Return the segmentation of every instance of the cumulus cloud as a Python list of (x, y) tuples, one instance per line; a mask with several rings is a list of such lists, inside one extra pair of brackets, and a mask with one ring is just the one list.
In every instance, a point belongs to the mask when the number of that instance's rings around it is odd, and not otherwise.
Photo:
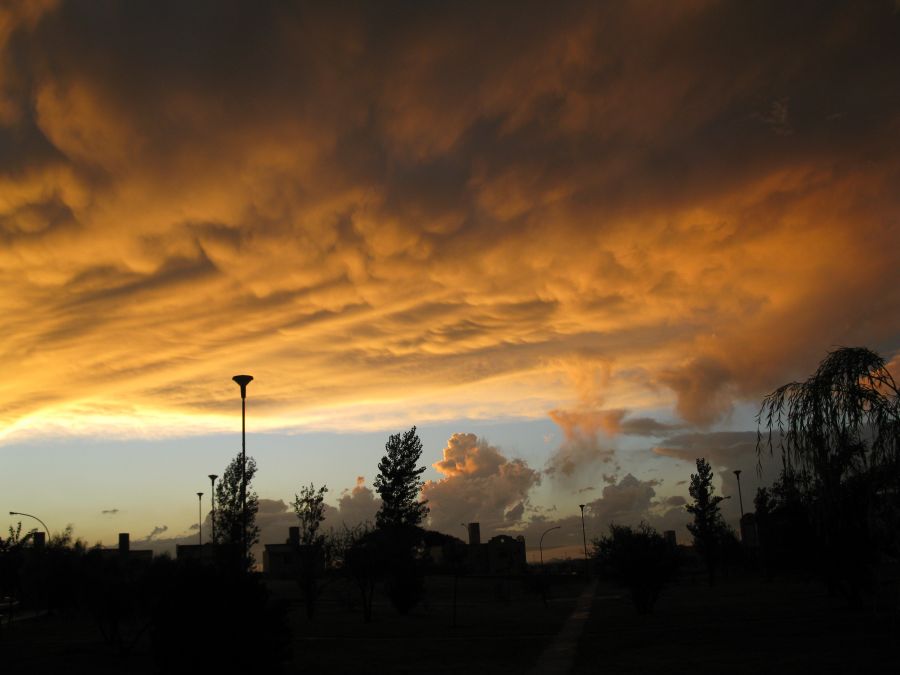
[(428, 501), (430, 509), (430, 524), (432, 528), (459, 536), (461, 532), (460, 523), (480, 522), (483, 536), (489, 536), (498, 530), (517, 525), (522, 519), (529, 502), (529, 491), (540, 482), (540, 474), (521, 459), (508, 459), (499, 449), (470, 433), (456, 433), (451, 436), (443, 450), (443, 458), (432, 466), (445, 477), (435, 481), (426, 481), (421, 493)]
[(374, 495), (374, 491), (366, 486), (364, 476), (358, 476), (354, 488), (343, 490), (338, 501), (338, 508), (331, 520), (340, 520), (341, 524), (349, 527), (368, 522), (374, 522), (376, 514), (380, 507), (382, 501)]
[(8, 374), (0, 386), (3, 434), (123, 429), (127, 435), (223, 429), (234, 395), (226, 374), (253, 365), (258, 395), (252, 400), (258, 427), (363, 425), (388, 413), (426, 419), (540, 414), (555, 408), (570, 447), (549, 467), (559, 474), (609, 452), (591, 436), (616, 420), (590, 413), (577, 419), (566, 406), (563, 361), (575, 354), (610, 363), (607, 405), (616, 410), (672, 403), (687, 423), (706, 425), (726, 415), (734, 398), (751, 398), (806, 372), (832, 344), (867, 344), (892, 353), (899, 347), (900, 290), (891, 281), (900, 262), (897, 120), (900, 98), (896, 34), (900, 17), (889, 3), (844, 7), (787, 3), (670, 3), (663, 6), (569, 3), (477, 4), (395, 12), (365, 4), (194, 3), (142, 0), (121, 4), (29, 0), (0, 7), (0, 352)]

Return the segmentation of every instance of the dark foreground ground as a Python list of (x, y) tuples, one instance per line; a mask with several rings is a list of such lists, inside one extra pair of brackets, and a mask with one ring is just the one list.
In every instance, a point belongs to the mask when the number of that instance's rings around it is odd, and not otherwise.
[[(666, 590), (651, 616), (637, 616), (627, 595), (612, 586), (600, 584), (569, 672), (579, 673), (666, 673), (900, 673), (900, 621), (895, 613), (863, 608), (850, 611), (839, 601), (829, 598), (818, 583), (768, 582), (749, 576), (725, 580), (713, 589), (698, 581), (683, 581)], [(460, 580), (456, 626), (452, 615), (452, 577), (431, 577), (427, 584), (427, 600), (407, 616), (399, 616), (381, 596), (376, 596), (373, 623), (364, 624), (352, 587), (337, 583), (327, 588), (314, 620), (307, 619), (295, 584), (280, 582), (269, 585), (274, 595), (289, 600), (293, 658), (284, 671), (328, 674), (451, 673), (529, 673), (563, 627), (585, 585), (575, 577), (560, 577), (549, 590), (546, 605), (540, 593), (516, 580), (501, 582), (484, 578), (464, 578)], [(92, 622), (71, 614), (31, 618), (5, 626), (0, 634), (0, 673), (155, 673), (148, 640), (142, 639), (127, 657), (111, 653)]]
[(754, 576), (725, 579), (712, 588), (701, 581), (678, 584), (666, 590), (651, 615), (639, 616), (627, 598), (609, 599), (599, 590), (579, 644), (574, 673), (632, 673), (669, 675), (707, 673), (747, 674), (754, 673), (900, 673), (900, 618), (896, 613), (867, 606), (852, 610), (841, 600), (830, 598), (818, 582), (764, 581)]

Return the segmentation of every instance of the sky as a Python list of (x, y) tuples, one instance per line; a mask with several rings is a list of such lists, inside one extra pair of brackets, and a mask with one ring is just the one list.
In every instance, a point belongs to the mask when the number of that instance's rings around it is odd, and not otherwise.
[[(264, 542), (286, 538), (291, 500), (302, 484), (328, 485), (329, 524), (366, 520), (378, 506), (371, 488), (387, 436), (418, 425), (432, 527), (461, 537), (461, 522), (480, 521), (484, 533), (523, 533), (530, 547), (552, 525), (553, 546), (578, 548), (582, 502), (592, 537), (610, 522), (640, 521), (684, 535), (686, 483), (699, 455), (714, 464), (720, 494), (737, 494), (733, 469), (742, 469), (743, 504), (777, 473), (777, 458), (757, 460), (755, 412), (767, 391), (810, 374), (830, 349), (865, 345), (881, 354), (900, 377), (900, 4), (893, 2), (340, 3), (10, 0), (0, 7), (0, 507), (39, 515), (55, 532), (71, 522), (77, 536), (111, 545), (122, 530), (149, 546), (196, 540), (197, 498), (240, 448), (240, 398), (232, 374), (250, 373), (247, 451), (256, 458)], [(739, 498), (724, 505), (735, 523)]]

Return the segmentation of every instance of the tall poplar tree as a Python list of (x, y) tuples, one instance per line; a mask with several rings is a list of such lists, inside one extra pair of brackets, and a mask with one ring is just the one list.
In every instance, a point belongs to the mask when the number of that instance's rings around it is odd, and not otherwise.
[(414, 425), (410, 430), (402, 434), (391, 435), (385, 446), (386, 453), (378, 465), (379, 473), (374, 482), (375, 489), (381, 498), (382, 504), (376, 516), (376, 525), (380, 528), (391, 528), (420, 525), (428, 513), (427, 501), (419, 501), (419, 493), (424, 483), (421, 479), (421, 474), (425, 471), (425, 467), (417, 467), (422, 451), (422, 445)]
[(713, 474), (710, 464), (703, 458), (696, 459), (697, 473), (691, 475), (689, 493), (693, 501), (684, 508), (694, 516), (694, 521), (686, 526), (693, 536), (695, 548), (700, 552), (704, 559), (707, 567), (709, 582), (712, 586), (715, 578), (715, 553), (717, 545), (726, 528), (720, 512), (719, 504), (724, 498), (713, 494), (714, 488), (712, 484)]

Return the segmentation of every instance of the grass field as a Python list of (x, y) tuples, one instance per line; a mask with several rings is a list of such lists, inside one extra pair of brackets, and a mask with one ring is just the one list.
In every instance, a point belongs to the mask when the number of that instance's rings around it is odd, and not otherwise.
[(849, 610), (844, 602), (827, 596), (820, 582), (766, 582), (755, 576), (726, 579), (711, 588), (703, 582), (677, 584), (665, 590), (652, 615), (638, 616), (628, 598), (608, 599), (601, 588), (596, 597), (580, 645), (574, 673), (661, 673), (668, 675), (706, 673), (900, 673), (900, 650), (897, 645), (900, 625), (896, 615), (874, 612), (871, 607)]
[[(269, 582), (272, 597), (288, 600), (293, 659), (286, 665), (285, 672), (341, 674), (443, 673), (488, 672), (501, 674), (524, 673), (552, 640), (571, 611), (583, 585), (577, 577), (565, 577), (550, 586), (545, 603), (540, 593), (527, 589), (523, 581), (465, 577), (459, 580), (456, 622), (453, 626), (452, 577), (427, 577), (425, 600), (408, 615), (400, 616), (380, 593), (376, 593), (372, 623), (364, 623), (355, 588), (343, 580), (326, 586), (313, 621), (307, 619), (296, 582)], [(87, 617), (65, 613), (19, 621), (4, 627), (0, 640), (2, 673), (90, 673), (100, 675), (119, 673), (155, 673), (148, 639), (142, 639), (127, 657), (116, 656), (103, 642), (96, 626)]]
[[(625, 592), (601, 582), (576, 653), (573, 673), (666, 673), (900, 673), (900, 651), (896, 646), (900, 623), (895, 613), (875, 613), (871, 607), (849, 610), (816, 583), (767, 582), (750, 575), (725, 579), (712, 589), (700, 580), (679, 582), (666, 589), (652, 615), (638, 616)], [(546, 605), (542, 596), (519, 581), (464, 577), (459, 582), (456, 625), (453, 625), (452, 577), (432, 577), (426, 579), (426, 600), (406, 616), (398, 615), (381, 594), (376, 594), (373, 622), (364, 624), (354, 588), (343, 581), (326, 586), (314, 620), (307, 619), (296, 583), (270, 582), (272, 596), (288, 601), (293, 656), (284, 671), (329, 674), (459, 673), (526, 674), (562, 628), (584, 586), (577, 577), (559, 577), (549, 589)], [(128, 657), (117, 656), (103, 643), (96, 627), (83, 617), (63, 614), (29, 619), (5, 627), (0, 637), (1, 673), (154, 673), (148, 640), (143, 640)]]

